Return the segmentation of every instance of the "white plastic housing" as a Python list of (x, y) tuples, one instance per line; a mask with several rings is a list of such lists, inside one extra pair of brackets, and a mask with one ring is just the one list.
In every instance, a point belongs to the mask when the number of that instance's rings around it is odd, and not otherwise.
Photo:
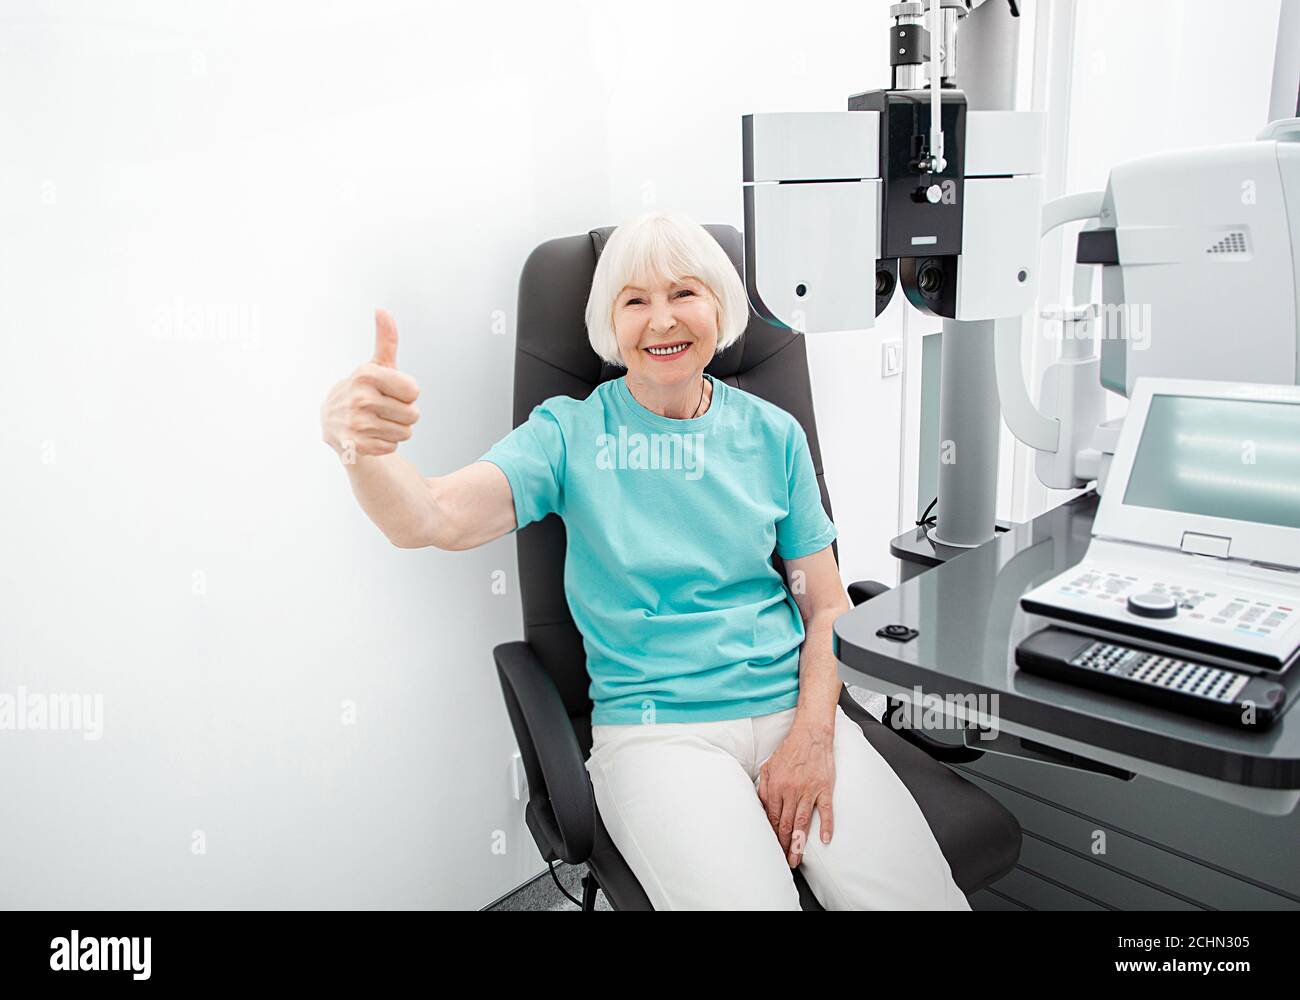
[(873, 328), (876, 304), (874, 274), (880, 243), (879, 116), (878, 112), (759, 113), (743, 117), (746, 286), (752, 306), (764, 318), (803, 333)]

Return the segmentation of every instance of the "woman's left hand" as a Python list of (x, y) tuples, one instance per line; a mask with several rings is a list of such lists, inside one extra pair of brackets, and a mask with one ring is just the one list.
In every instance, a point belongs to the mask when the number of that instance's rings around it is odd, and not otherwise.
[(832, 796), (834, 781), (833, 729), (823, 731), (800, 725), (798, 719), (780, 747), (761, 767), (758, 794), (791, 868), (798, 867), (808, 838), (814, 809), (819, 814), (822, 843), (830, 843), (833, 827)]

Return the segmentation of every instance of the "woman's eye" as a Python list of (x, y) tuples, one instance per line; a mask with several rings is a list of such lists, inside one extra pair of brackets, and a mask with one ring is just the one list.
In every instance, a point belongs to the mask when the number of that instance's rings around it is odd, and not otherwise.
[(687, 296), (694, 295), (693, 291), (689, 289), (683, 289), (677, 294)]

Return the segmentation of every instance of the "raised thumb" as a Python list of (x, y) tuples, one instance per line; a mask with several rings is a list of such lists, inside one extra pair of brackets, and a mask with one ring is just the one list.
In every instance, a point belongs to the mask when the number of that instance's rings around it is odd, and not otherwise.
[(396, 363), (398, 336), (395, 323), (391, 315), (382, 309), (377, 309), (375, 313), (375, 323), (376, 329), (373, 362), (378, 365), (391, 368), (396, 368)]

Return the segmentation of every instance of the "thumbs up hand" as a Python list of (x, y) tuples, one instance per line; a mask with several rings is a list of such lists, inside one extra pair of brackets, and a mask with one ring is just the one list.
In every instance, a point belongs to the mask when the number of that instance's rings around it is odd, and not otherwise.
[(394, 321), (386, 311), (378, 309), (375, 315), (376, 332), (373, 357), (331, 388), (321, 408), (322, 437), (340, 456), (345, 464), (354, 464), (358, 457), (379, 456), (393, 453), (400, 442), (410, 438), (419, 413), (414, 403), (419, 394), (418, 386), (413, 378), (396, 370), (398, 335)]

